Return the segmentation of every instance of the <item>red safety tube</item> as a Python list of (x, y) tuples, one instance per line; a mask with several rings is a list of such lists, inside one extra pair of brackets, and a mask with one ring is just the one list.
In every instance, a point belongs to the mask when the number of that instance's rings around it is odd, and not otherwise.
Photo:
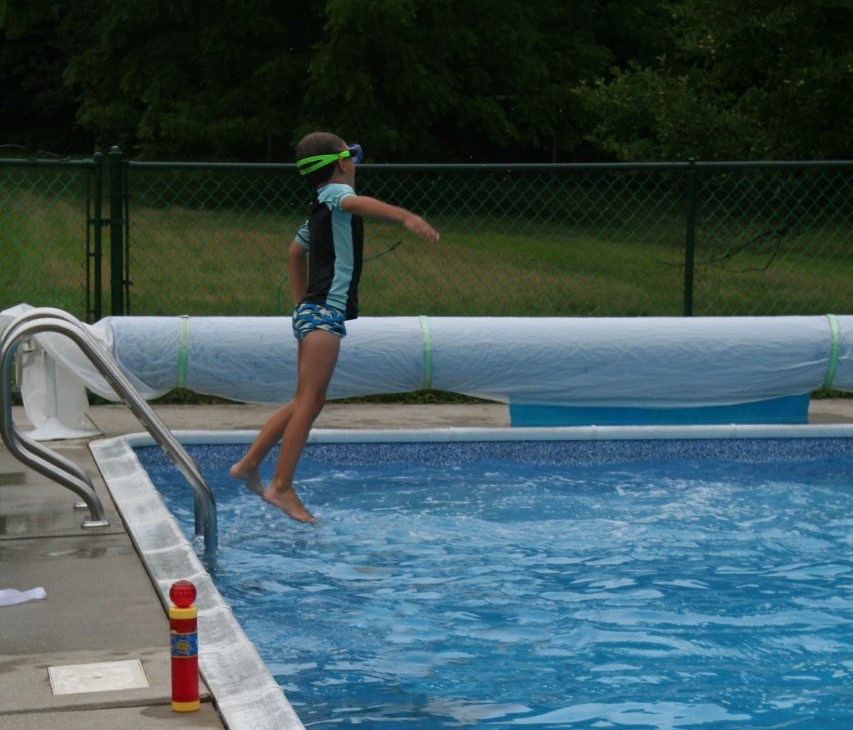
[(196, 596), (195, 586), (190, 581), (182, 580), (172, 584), (169, 595), (173, 604), (169, 610), (171, 642), (172, 706), (175, 712), (186, 712), (197, 711), (200, 706), (199, 692), (197, 610), (193, 604)]

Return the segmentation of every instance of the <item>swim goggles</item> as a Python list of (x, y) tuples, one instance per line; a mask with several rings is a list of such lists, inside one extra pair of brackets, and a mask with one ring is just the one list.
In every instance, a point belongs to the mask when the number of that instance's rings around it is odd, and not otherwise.
[(335, 162), (340, 159), (351, 158), (355, 165), (363, 161), (363, 152), (360, 144), (351, 144), (346, 150), (336, 153), (312, 156), (296, 161), (297, 169), (302, 176), (307, 175), (327, 165)]

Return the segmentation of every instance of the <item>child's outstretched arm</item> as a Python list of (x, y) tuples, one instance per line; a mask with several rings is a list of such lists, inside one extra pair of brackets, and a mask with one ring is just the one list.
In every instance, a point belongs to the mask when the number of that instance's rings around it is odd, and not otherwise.
[(424, 240), (432, 242), (438, 241), (439, 233), (421, 217), (403, 208), (391, 205), (377, 199), (366, 196), (355, 195), (344, 198), (341, 203), (341, 207), (344, 211), (364, 217), (381, 219), (396, 222), (401, 224), (410, 231)]

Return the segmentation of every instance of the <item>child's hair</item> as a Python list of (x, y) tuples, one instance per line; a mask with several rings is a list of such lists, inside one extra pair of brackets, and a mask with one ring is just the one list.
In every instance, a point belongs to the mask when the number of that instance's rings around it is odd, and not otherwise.
[[(296, 161), (317, 155), (334, 154), (340, 152), (345, 144), (341, 138), (331, 133), (319, 131), (308, 134), (302, 138), (296, 147)], [(304, 176), (303, 179), (313, 188), (328, 181), (336, 166), (330, 163)]]

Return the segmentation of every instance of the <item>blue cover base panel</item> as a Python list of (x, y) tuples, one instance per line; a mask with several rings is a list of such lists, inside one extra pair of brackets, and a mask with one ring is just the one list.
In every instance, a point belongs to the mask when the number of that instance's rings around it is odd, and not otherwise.
[(734, 405), (678, 408), (604, 407), (584, 407), (510, 403), (509, 407), (511, 427), (553, 427), (578, 426), (681, 425), (769, 424), (806, 424), (808, 420), (809, 393)]

